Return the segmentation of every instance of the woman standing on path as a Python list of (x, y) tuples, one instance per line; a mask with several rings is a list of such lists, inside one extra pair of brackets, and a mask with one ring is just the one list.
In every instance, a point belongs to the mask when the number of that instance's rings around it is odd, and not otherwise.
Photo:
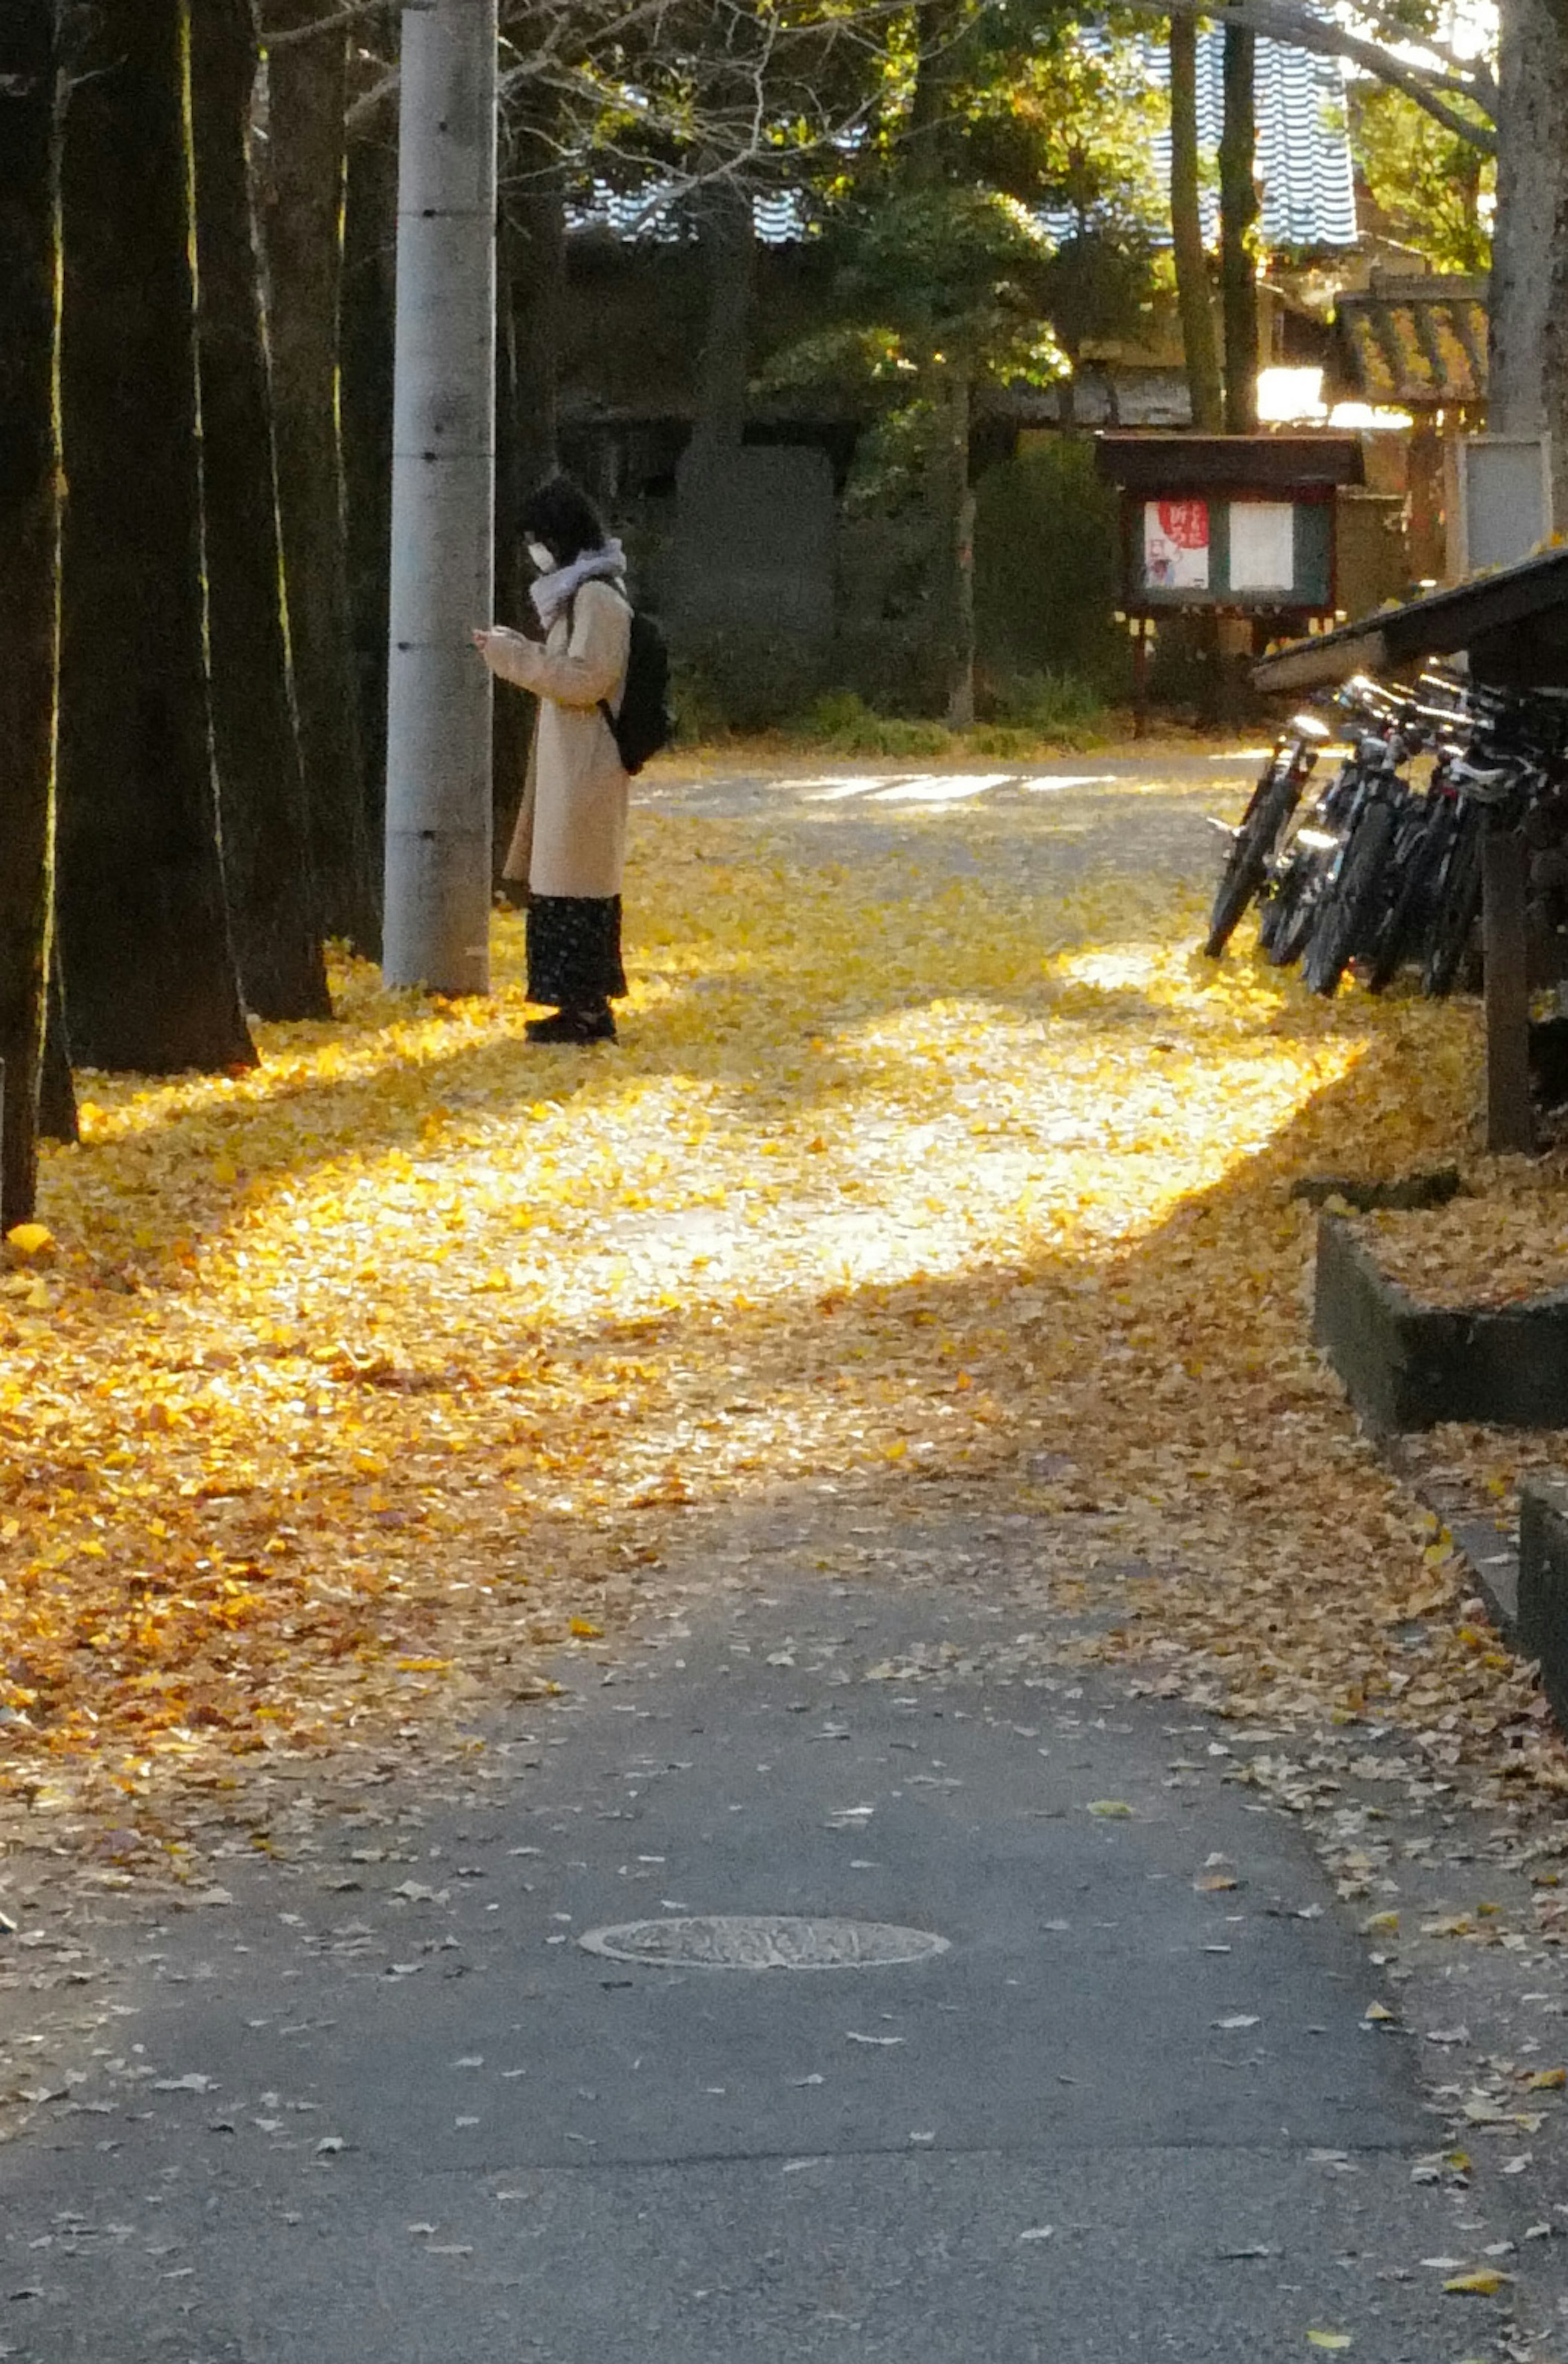
[(537, 694), (539, 707), (523, 798), (503, 873), (506, 882), (526, 886), (528, 998), (554, 1013), (527, 1024), (527, 1035), (538, 1043), (588, 1043), (616, 1039), (610, 1000), (627, 993), (621, 953), (621, 900), (628, 786), (607, 712), (618, 711), (628, 669), (631, 613), (624, 590), (625, 556), (588, 499), (567, 477), (555, 477), (529, 496), (520, 520), (531, 560), (540, 571), (531, 596), (545, 634), (542, 643), (499, 626), (474, 631), (475, 644), (496, 676)]

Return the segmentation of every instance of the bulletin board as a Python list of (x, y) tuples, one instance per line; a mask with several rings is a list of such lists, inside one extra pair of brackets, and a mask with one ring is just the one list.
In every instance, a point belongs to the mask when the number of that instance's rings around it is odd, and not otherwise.
[(1280, 608), (1327, 610), (1333, 606), (1332, 507), (1325, 498), (1284, 499), (1219, 494), (1184, 494), (1172, 496), (1141, 494), (1129, 497), (1128, 588), (1140, 605), (1149, 608), (1216, 606), (1233, 610)]

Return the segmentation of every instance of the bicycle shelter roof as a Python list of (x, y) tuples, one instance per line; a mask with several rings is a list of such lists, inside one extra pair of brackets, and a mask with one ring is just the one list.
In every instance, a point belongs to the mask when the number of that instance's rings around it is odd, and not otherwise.
[(1387, 608), (1331, 631), (1290, 643), (1258, 662), (1251, 676), (1260, 690), (1291, 693), (1333, 686), (1360, 672), (1385, 672), (1466, 651), (1476, 677), (1510, 686), (1568, 687), (1568, 548), (1557, 548)]

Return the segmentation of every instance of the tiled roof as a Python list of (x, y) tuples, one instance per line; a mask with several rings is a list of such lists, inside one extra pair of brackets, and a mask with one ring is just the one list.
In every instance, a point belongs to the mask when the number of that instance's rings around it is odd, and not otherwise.
[[(1257, 164), (1262, 194), (1261, 236), (1270, 246), (1354, 246), (1358, 234), (1342, 68), (1338, 61), (1286, 47), (1261, 36), (1256, 50)], [(1215, 27), (1200, 27), (1197, 39), (1197, 96), (1199, 145), (1211, 152), (1218, 148), (1223, 115), (1223, 32)], [(1168, 84), (1168, 52), (1152, 39), (1145, 44), (1150, 79), (1162, 89)], [(1218, 237), (1218, 194), (1210, 187), (1202, 193), (1206, 238)], [(1153, 143), (1162, 183), (1169, 179), (1170, 135), (1162, 131)]]
[[(568, 207), (568, 227), (573, 229), (608, 229), (620, 238), (646, 237), (662, 243), (676, 242), (693, 234), (690, 217), (679, 209), (675, 184), (650, 184), (640, 191), (627, 192), (598, 182), (591, 197)], [(757, 236), (766, 245), (795, 243), (806, 234), (808, 205), (804, 191), (785, 189), (751, 195), (752, 212)]]
[(1483, 277), (1437, 275), (1379, 281), (1366, 292), (1340, 296), (1337, 307), (1336, 324), (1341, 374), (1350, 389), (1366, 400), (1418, 408), (1450, 407), (1485, 400), (1487, 338), (1486, 282)]
[[(1297, 247), (1353, 246), (1358, 240), (1353, 180), (1341, 63), (1259, 37), (1256, 50), (1257, 165), (1262, 195), (1261, 236), (1267, 245)], [(607, 227), (618, 235), (675, 239), (686, 234), (663, 193), (651, 184), (639, 193), (626, 194), (603, 184), (570, 216), (573, 228)], [(1212, 154), (1218, 147), (1223, 113), (1223, 34), (1214, 27), (1200, 27), (1197, 39), (1198, 122), (1200, 145)], [(757, 234), (766, 243), (789, 243), (805, 234), (808, 207), (803, 193), (785, 188), (752, 197)], [(1144, 68), (1150, 84), (1162, 90), (1168, 84), (1168, 52), (1161, 40), (1141, 37)], [(1152, 141), (1156, 173), (1161, 187), (1169, 183), (1170, 133), (1162, 129)], [(1210, 186), (1202, 195), (1207, 239), (1218, 237), (1218, 195)], [(1047, 214), (1046, 223), (1058, 237), (1069, 234), (1073, 217)], [(1087, 24), (1078, 36), (1089, 47), (1103, 45), (1106, 36)]]

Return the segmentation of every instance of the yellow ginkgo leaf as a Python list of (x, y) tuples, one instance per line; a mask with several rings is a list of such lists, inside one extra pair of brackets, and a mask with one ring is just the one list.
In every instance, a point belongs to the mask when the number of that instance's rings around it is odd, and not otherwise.
[(1106, 1819), (1121, 1819), (1131, 1818), (1134, 1811), (1131, 1805), (1120, 1800), (1097, 1800), (1088, 1802), (1086, 1812), (1092, 1816)]
[(28, 1221), (14, 1227), (6, 1234), (6, 1244), (18, 1256), (28, 1258), (38, 1256), (54, 1246), (54, 1236), (44, 1224)]
[(1350, 2348), (1353, 2344), (1352, 2336), (1348, 2333), (1314, 2328), (1307, 2331), (1307, 2337), (1309, 2344), (1322, 2349), (1341, 2350)]
[(574, 1615), (570, 1622), (570, 1632), (574, 1637), (582, 1639), (598, 1639), (603, 1637), (604, 1629), (588, 1619)]
[(1451, 2277), (1441, 2285), (1445, 2292), (1456, 2294), (1496, 2296), (1512, 2278), (1495, 2269), (1485, 2269)]

